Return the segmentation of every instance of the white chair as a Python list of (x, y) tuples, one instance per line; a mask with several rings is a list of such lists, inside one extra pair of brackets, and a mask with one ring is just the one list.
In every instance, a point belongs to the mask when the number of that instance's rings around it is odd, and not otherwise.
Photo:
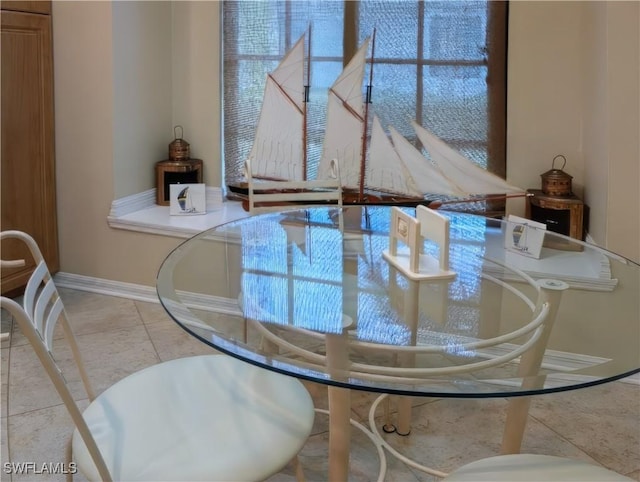
[(495, 482), (542, 481), (565, 482), (586, 482), (631, 481), (632, 479), (602, 467), (584, 461), (554, 456), (531, 454), (515, 454), (490, 457), (467, 464), (457, 469), (442, 480), (448, 482), (477, 482), (488, 481)]
[(271, 212), (288, 208), (301, 208), (320, 205), (335, 205), (342, 208), (342, 190), (340, 176), (337, 162), (333, 159), (331, 165), (333, 174), (331, 178), (323, 180), (291, 181), (277, 181), (261, 180), (257, 182), (252, 174), (250, 161), (246, 159), (244, 168), (248, 186), (248, 197), (249, 213), (254, 214), (265, 212)]
[[(76, 426), (72, 441), (72, 455), (80, 471), (90, 480), (118, 481), (205, 480), (212, 481), (263, 480), (278, 472), (297, 455), (309, 436), (314, 418), (314, 409), (311, 397), (299, 380), (253, 366), (224, 355), (213, 355), (182, 358), (158, 364), (132, 374), (95, 396), (80, 356), (80, 352), (52, 278), (35, 241), (23, 232), (7, 231), (0, 234), (0, 239), (19, 238), (27, 244), (35, 260), (36, 267), (26, 287), (22, 305), (5, 297), (0, 298), (0, 305), (10, 312), (31, 344), (67, 408)], [(60, 320), (90, 402), (88, 408), (81, 412), (52, 354), (54, 329)], [(298, 466), (297, 475), (302, 477)]]

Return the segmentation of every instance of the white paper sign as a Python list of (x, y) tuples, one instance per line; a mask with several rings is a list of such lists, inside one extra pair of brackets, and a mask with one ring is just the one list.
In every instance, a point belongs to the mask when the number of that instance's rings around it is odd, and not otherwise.
[(546, 225), (538, 222), (512, 215), (509, 215), (507, 220), (505, 238), (505, 248), (510, 251), (529, 257), (539, 259), (546, 230)]
[(170, 215), (189, 215), (206, 214), (205, 183), (194, 183), (192, 184), (172, 184), (169, 186), (170, 190)]

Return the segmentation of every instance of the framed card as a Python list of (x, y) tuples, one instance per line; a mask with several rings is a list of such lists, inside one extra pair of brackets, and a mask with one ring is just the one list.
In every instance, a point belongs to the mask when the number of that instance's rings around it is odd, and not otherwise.
[(538, 222), (512, 215), (509, 215), (507, 219), (505, 238), (505, 248), (510, 251), (529, 257), (539, 259), (546, 230), (546, 224)]
[(170, 190), (170, 215), (197, 215), (206, 213), (206, 208), (205, 183), (194, 183), (192, 184), (172, 184), (169, 186)]

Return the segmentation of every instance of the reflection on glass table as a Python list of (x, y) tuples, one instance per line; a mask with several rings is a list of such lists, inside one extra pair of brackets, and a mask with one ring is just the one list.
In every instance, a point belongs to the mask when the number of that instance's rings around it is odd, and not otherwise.
[[(330, 477), (334, 480), (346, 479), (348, 459), (350, 388), (384, 394), (372, 406), (370, 434), (378, 445), (394, 453), (381, 439), (373, 421), (377, 405), (390, 403), (386, 395), (399, 395), (397, 420), (387, 420), (387, 428), (408, 434), (412, 416), (409, 396), (473, 398), (486, 397), (511, 397), (503, 443), (503, 453), (518, 452), (524, 431), (530, 395), (575, 389), (626, 377), (640, 370), (640, 267), (612, 253), (550, 232), (545, 234), (545, 245), (569, 247), (565, 249), (544, 247), (538, 260), (505, 249), (505, 223), (467, 214), (441, 212), (448, 220), (448, 265), (452, 275), (441, 279), (417, 279), (398, 269), (383, 253), (389, 250), (392, 210), (388, 207), (349, 207), (296, 210), (251, 217), (214, 228), (186, 241), (167, 257), (158, 274), (158, 293), (163, 306), (183, 328), (206, 343), (230, 355), (271, 370), (329, 385), (330, 413)], [(420, 253), (438, 258), (441, 254), (437, 243), (420, 238)], [(414, 207), (402, 210), (410, 218), (417, 217)], [(435, 476), (442, 473), (420, 465)]]

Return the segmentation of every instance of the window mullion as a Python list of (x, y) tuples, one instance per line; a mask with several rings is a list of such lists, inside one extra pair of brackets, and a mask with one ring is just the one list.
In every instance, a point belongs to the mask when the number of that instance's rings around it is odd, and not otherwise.
[(346, 66), (351, 59), (355, 54), (358, 48), (359, 20), (358, 22), (359, 8), (359, 1), (345, 0), (344, 3), (344, 17), (343, 40), (343, 66)]
[(424, 93), (424, 71), (425, 67), (424, 62), (424, 28), (425, 24), (424, 20), (425, 16), (425, 4), (421, 1), (417, 1), (418, 6), (417, 43), (416, 74), (416, 108), (415, 121), (420, 122), (423, 117)]
[(292, 11), (291, 2), (285, 2), (285, 6), (284, 27), (285, 52), (292, 47), (293, 43), (292, 34)]

